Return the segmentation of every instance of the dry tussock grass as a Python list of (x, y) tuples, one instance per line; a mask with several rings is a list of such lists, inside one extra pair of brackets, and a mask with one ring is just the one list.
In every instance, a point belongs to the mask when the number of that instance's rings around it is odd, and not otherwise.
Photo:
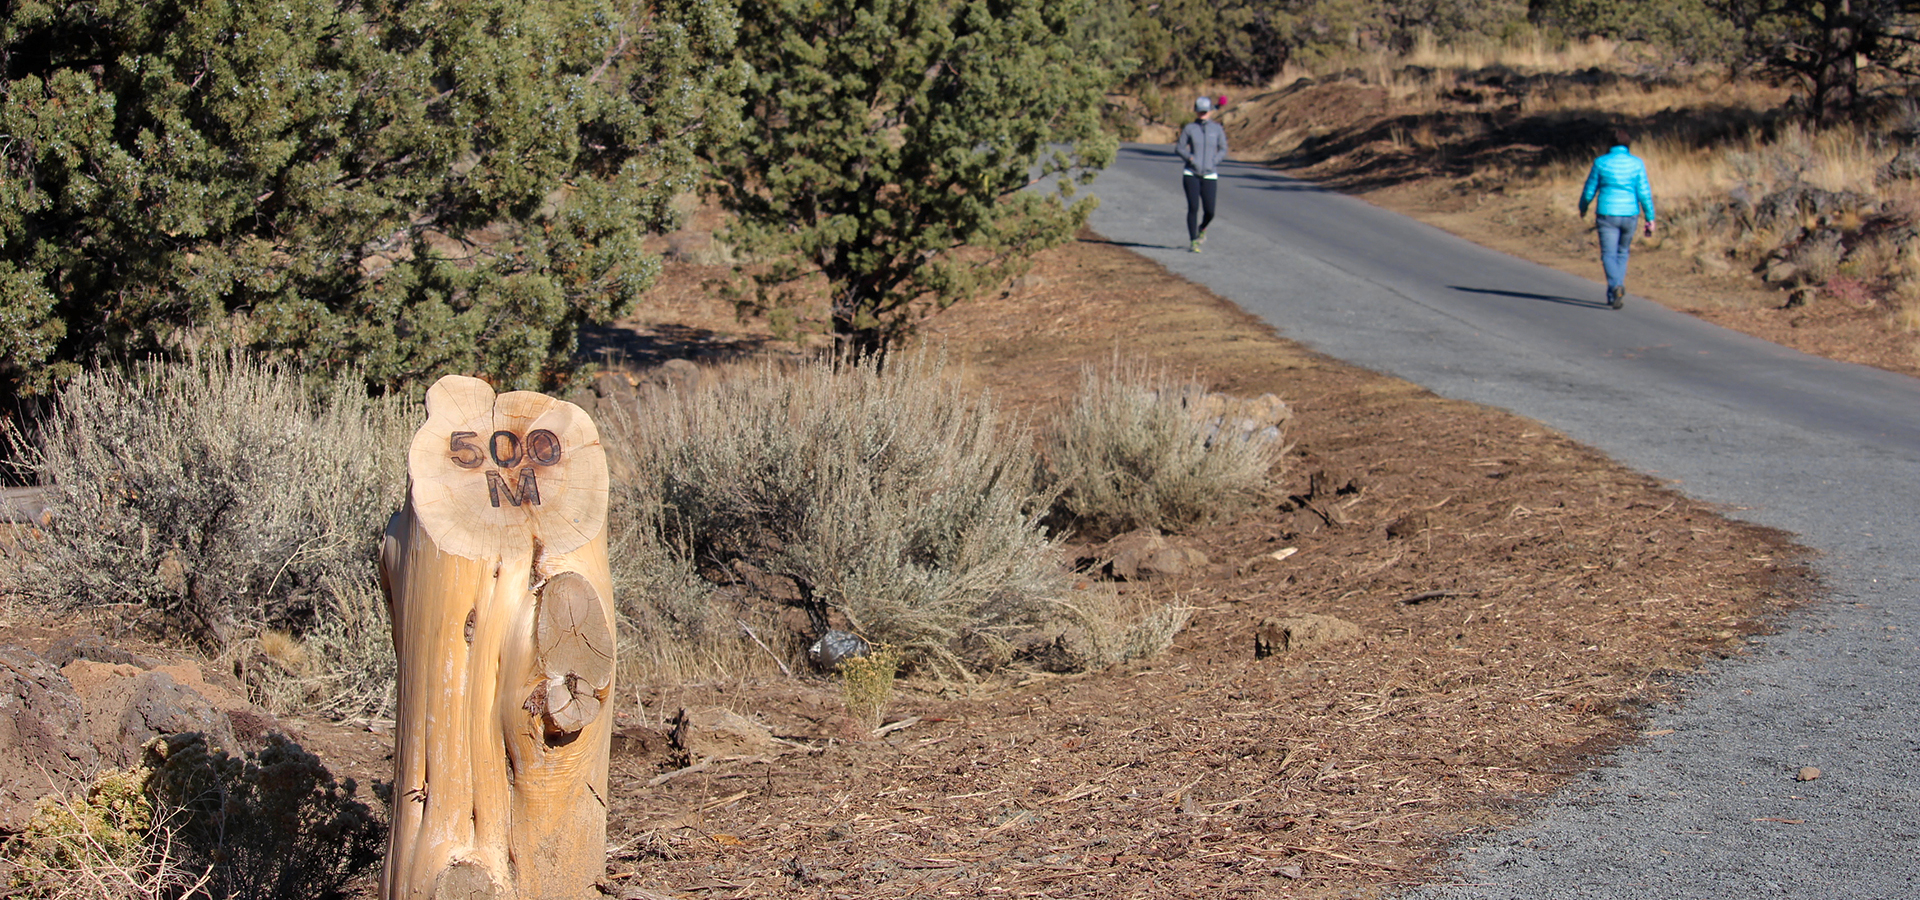
[[(885, 362), (770, 361), (715, 368), (692, 391), (663, 393), (607, 412), (601, 431), (615, 459), (615, 579), (625, 621), (622, 678), (635, 685), (763, 677), (804, 668), (803, 644), (830, 626), (898, 649), (906, 666), (961, 681), (1010, 661), (1018, 642), (1066, 622), (1084, 636), (1074, 653), (1085, 659), (1129, 658), (1165, 648), (1183, 618), (1172, 613), (1076, 601), (1067, 561), (1046, 522), (1071, 527), (1111, 511), (1085, 503), (1059, 522), (1054, 503), (1064, 489), (1043, 484), (1033, 435), (1025, 425), (1001, 418), (991, 395), (974, 394), (938, 354), (901, 350)], [(1233, 466), (1196, 469), (1192, 452), (1265, 475), (1274, 454), (1246, 442), (1205, 450), (1204, 425), (1177, 405), (1130, 406), (1157, 427), (1101, 431), (1100, 441), (1128, 441), (1129, 461), (1163, 475), (1160, 496), (1193, 516), (1209, 475), (1245, 475)], [(1104, 464), (1052, 476), (1098, 482), (1113, 466)], [(1110, 392), (1148, 398), (1157, 383), (1110, 387)]]

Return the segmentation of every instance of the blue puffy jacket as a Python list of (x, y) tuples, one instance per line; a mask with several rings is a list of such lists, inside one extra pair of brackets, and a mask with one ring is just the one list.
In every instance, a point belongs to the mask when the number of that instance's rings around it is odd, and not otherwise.
[(1642, 160), (1632, 155), (1625, 145), (1617, 145), (1594, 161), (1580, 199), (1579, 210), (1583, 216), (1589, 205), (1597, 199), (1596, 214), (1607, 216), (1627, 216), (1644, 215), (1648, 223), (1655, 220), (1655, 211), (1645, 166)]

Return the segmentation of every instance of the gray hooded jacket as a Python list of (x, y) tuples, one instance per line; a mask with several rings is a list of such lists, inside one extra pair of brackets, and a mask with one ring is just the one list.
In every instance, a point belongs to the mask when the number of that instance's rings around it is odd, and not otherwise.
[(1228, 152), (1227, 138), (1223, 125), (1210, 119), (1205, 121), (1191, 121), (1183, 127), (1176, 145), (1176, 151), (1185, 164), (1187, 171), (1202, 177), (1216, 176), (1218, 167), (1226, 159)]

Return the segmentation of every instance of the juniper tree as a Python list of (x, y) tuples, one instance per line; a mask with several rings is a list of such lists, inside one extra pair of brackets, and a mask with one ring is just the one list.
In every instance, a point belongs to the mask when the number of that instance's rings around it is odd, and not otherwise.
[(627, 8), (614, 0), (411, 2), (402, 0), (105, 0), (77, 3), (8, 3), (0, 39), (0, 376), (14, 392), (44, 392), (82, 364), (169, 352), (190, 341), (238, 344), (309, 367), (355, 364), (376, 387), (393, 387), (451, 370), (491, 376), (504, 387), (536, 387), (563, 379), (582, 323), (608, 320), (630, 307), (657, 272), (640, 239), (669, 216), (667, 199), (691, 185), (696, 140), (704, 126), (726, 127), (730, 70), (711, 64), (730, 50), (733, 10), (718, 0), (670, 0)]
[(1807, 115), (1821, 125), (1831, 125), (1856, 109), (1868, 86), (1870, 73), (1898, 76), (1910, 86), (1912, 77), (1920, 72), (1920, 3), (1916, 0), (1705, 0), (1706, 4), (1730, 20), (1743, 38), (1748, 60), (1798, 83), (1805, 95)]
[[(744, 93), (742, 138), (714, 157), (720, 198), (737, 217), (731, 239), (768, 261), (745, 304), (792, 322), (800, 282), (818, 272), (830, 286), (832, 333), (856, 351), (873, 351), (910, 330), (920, 318), (1022, 272), (1032, 253), (1068, 240), (1087, 219), (1093, 198), (1073, 199), (1074, 187), (1110, 162), (1117, 144), (1099, 131), (1100, 105), (1111, 76), (1101, 63), (1102, 48), (1074, 39), (1085, 0), (765, 0), (742, 20), (739, 57), (753, 68)], [(1053, 187), (1031, 189), (1048, 178)]]

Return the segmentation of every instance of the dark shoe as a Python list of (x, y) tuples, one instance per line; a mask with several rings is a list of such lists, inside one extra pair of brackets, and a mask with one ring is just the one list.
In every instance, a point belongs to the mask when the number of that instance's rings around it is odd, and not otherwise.
[(1622, 308), (1624, 304), (1625, 289), (1622, 285), (1621, 287), (1610, 287), (1608, 290), (1608, 302), (1610, 307), (1617, 310)]

